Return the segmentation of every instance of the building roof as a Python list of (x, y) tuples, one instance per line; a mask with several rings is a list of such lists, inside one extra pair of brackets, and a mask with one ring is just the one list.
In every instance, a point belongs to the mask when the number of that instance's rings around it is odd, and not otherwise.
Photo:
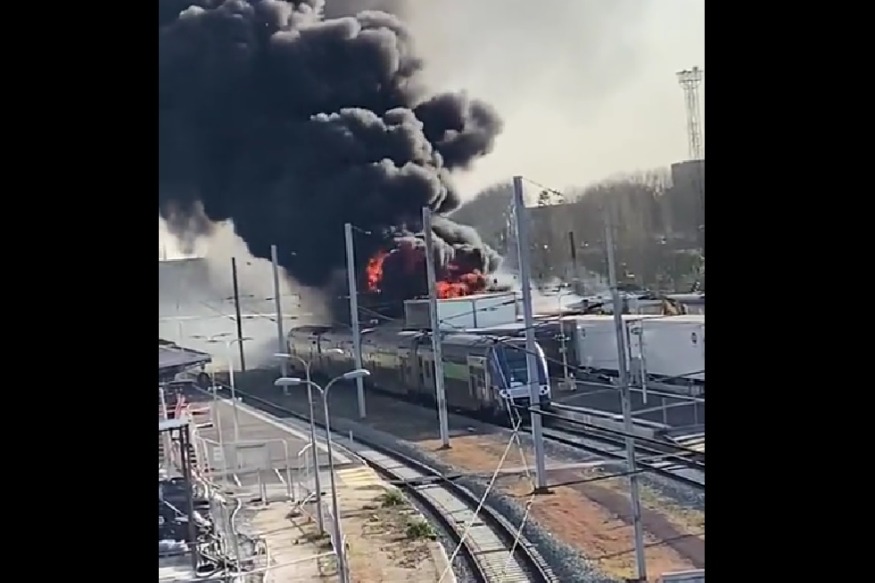
[(210, 363), (212, 358), (210, 354), (197, 351), (179, 346), (175, 344), (159, 339), (158, 353), (159, 357), (159, 375), (166, 374), (174, 374), (193, 367)]

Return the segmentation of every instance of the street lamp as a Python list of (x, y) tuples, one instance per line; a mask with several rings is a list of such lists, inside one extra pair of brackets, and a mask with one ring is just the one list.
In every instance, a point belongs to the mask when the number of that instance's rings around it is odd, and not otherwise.
[[(210, 371), (209, 376), (211, 385), (210, 390), (213, 397), (213, 412), (212, 417), (216, 426), (219, 450), (221, 451), (222, 475), (222, 483), (226, 482), (228, 478), (227, 457), (226, 449), (222, 430), (221, 415), (218, 405), (219, 401), (219, 386), (216, 382), (214, 373)], [(208, 343), (216, 343), (218, 338), (229, 336), (231, 333), (219, 333), (208, 338), (201, 335), (193, 335), (192, 338), (206, 341)]]
[[(236, 395), (236, 388), (232, 347), (235, 343), (248, 341), (253, 339), (249, 337), (236, 338), (225, 341), (218, 339), (230, 335), (230, 333), (221, 333), (212, 336), (206, 339), (206, 343), (222, 343), (225, 345), (228, 359), (229, 379), (233, 413), (234, 439), (235, 443), (239, 441), (239, 422), (238, 409)], [(203, 339), (204, 337), (193, 336), (193, 338), (199, 338)]]
[(233, 410), (234, 432), (235, 443), (239, 441), (239, 423), (234, 368), (232, 347), (234, 343), (240, 343), (253, 339), (250, 337), (233, 338), (225, 342), (226, 350), (228, 355), (229, 371), (229, 379), (232, 403)]
[[(308, 361), (298, 356), (287, 353), (275, 353), (276, 358), (288, 360), (294, 360), (301, 363), (305, 370), (305, 379), (304, 384), (306, 384), (310, 418), (309, 429), (311, 445), (311, 454), (313, 459), (314, 477), (314, 484), (316, 493), (317, 515), (317, 521), (320, 534), (324, 534), (324, 524), (321, 512), (322, 505), (321, 494), (321, 487), (319, 473), (318, 453), (316, 443), (316, 433), (310, 364)], [(342, 350), (335, 348), (331, 348), (323, 352), (323, 354), (343, 354)], [(285, 393), (288, 385), (282, 385)]]
[[(323, 402), (329, 471), (332, 502), (332, 510), (334, 525), (335, 542), (338, 559), (338, 569), (341, 583), (348, 583), (344, 544), (342, 539), (333, 460), (328, 398), (329, 391), (335, 382), (342, 380), (350, 381), (370, 376), (370, 372), (362, 368), (358, 368), (334, 378), (323, 388), (311, 380), (304, 380), (293, 377), (281, 377), (275, 380), (275, 387), (295, 386), (305, 384), (318, 390), (321, 394)], [(318, 475), (318, 464), (315, 471)], [(321, 511), (321, 507), (316, 510)]]

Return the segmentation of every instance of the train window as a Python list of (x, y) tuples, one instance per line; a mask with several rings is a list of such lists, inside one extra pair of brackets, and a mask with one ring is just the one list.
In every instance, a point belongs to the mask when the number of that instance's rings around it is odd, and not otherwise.
[(470, 380), (469, 389), (471, 392), (471, 397), (476, 399), (479, 394), (482, 394), (485, 383), (485, 376), (482, 369), (473, 367), (470, 367)]

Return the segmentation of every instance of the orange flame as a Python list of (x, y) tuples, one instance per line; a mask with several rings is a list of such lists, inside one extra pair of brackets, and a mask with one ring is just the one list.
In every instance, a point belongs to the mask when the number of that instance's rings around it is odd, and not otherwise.
[(480, 271), (474, 270), (473, 272), (461, 274), (448, 280), (436, 281), (436, 287), (437, 297), (441, 299), (445, 299), (462, 297), (479, 293), (485, 290), (486, 286), (486, 280)]
[(386, 251), (378, 251), (376, 255), (369, 259), (366, 269), (368, 290), (372, 292), (379, 292), (383, 276), (383, 263), (388, 254)]
[[(439, 279), (436, 283), (436, 289), (437, 297), (441, 299), (457, 298), (484, 292), (488, 286), (486, 277), (477, 269), (470, 272), (460, 273), (461, 267), (452, 262), (442, 268), (438, 274)], [(367, 261), (366, 272), (367, 288), (369, 292), (378, 293), (382, 292), (382, 282), (384, 274), (384, 263), (390, 252), (380, 250)], [(407, 247), (402, 246), (403, 257), (407, 259), (405, 268), (412, 278), (416, 272), (424, 267), (424, 262), (416, 261), (417, 256), (410, 253)], [(422, 258), (421, 253), (417, 257)]]

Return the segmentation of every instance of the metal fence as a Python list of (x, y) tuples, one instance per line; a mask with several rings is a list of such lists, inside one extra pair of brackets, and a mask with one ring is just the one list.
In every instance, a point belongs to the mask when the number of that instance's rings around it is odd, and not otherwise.
[[(315, 501), (314, 474), (318, 469), (312, 467), (310, 449), (313, 445), (307, 444), (298, 452), (289, 451), (288, 441), (277, 439), (256, 441), (222, 442), (206, 437), (195, 429), (192, 433), (192, 441), (199, 461), (195, 477), (205, 485), (212, 501), (213, 518), (222, 532), (224, 556), (239, 558), (238, 563), (244, 567), (246, 581), (272, 582), (275, 569), (307, 561), (314, 561), (321, 571), (329, 571), (325, 564), (326, 559), (335, 564), (338, 545), (333, 529), (326, 528), (330, 533), (332, 548), (330, 552), (281, 563), (270, 553), (268, 541), (263, 536), (241, 532), (240, 517), (247, 505), (254, 504), (253, 508), (265, 507), (273, 503), (290, 504), (290, 509), (300, 512), (313, 522), (317, 521)], [(332, 525), (334, 519), (327, 505), (322, 503), (323, 524)], [(270, 454), (278, 450), (282, 452), (278, 457)], [(346, 537), (341, 534), (342, 542), (346, 545)], [(248, 503), (244, 498), (255, 499)]]

